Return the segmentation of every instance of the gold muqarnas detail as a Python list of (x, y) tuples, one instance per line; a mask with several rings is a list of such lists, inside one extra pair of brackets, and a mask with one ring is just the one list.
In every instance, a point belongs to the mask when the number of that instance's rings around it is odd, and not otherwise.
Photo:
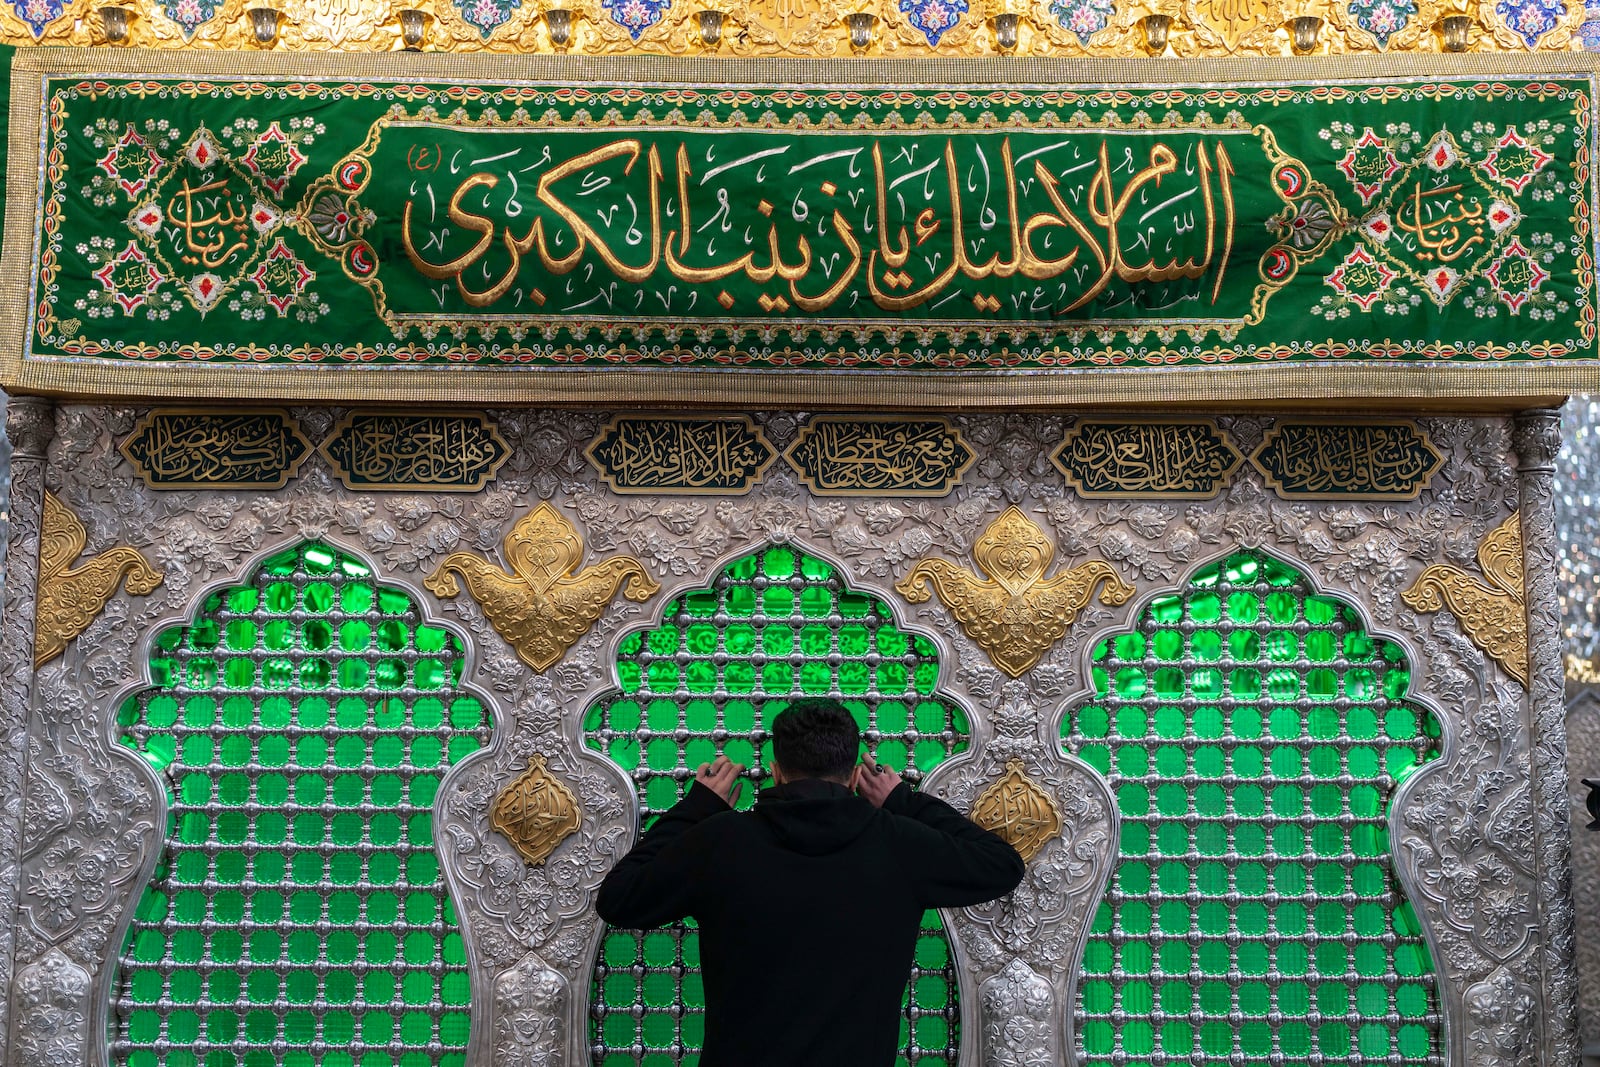
[(1001, 670), (1015, 679), (1033, 667), (1052, 644), (1064, 636), (1101, 582), (1100, 601), (1107, 605), (1122, 605), (1136, 592), (1104, 560), (1091, 560), (1046, 579), (1044, 575), (1054, 557), (1054, 548), (1042, 529), (1013, 505), (987, 528), (973, 548), (974, 561), (989, 578), (981, 578), (947, 560), (936, 558), (920, 561), (894, 588), (912, 604), (929, 599), (926, 581), (969, 636)]
[(1063, 824), (1057, 805), (1050, 795), (1027, 775), (1021, 759), (1012, 759), (1007, 764), (1005, 773), (982, 793), (974, 804), (971, 817), (976, 824), (998, 835), (1014, 847), (1025, 862), (1032, 860), (1048, 841), (1060, 834)]
[(43, 528), (41, 535), (36, 607), (35, 669), (61, 654), (70, 641), (81, 633), (103, 610), (126, 576), (126, 588), (131, 595), (147, 595), (162, 584), (165, 579), (136, 548), (116, 546), (84, 562), (79, 568), (69, 569), (84, 549), (88, 538), (83, 523), (51, 492), (44, 493)]
[(1526, 687), (1528, 680), (1528, 636), (1524, 589), (1523, 550), (1519, 514), (1515, 512), (1481, 541), (1476, 557), (1487, 583), (1452, 565), (1438, 564), (1427, 567), (1412, 586), (1400, 595), (1405, 603), (1417, 612), (1434, 612), (1447, 608), (1457, 618), (1466, 637)]
[(526, 664), (541, 672), (558, 662), (570, 647), (593, 625), (626, 579), (622, 595), (641, 603), (661, 590), (635, 557), (617, 556), (580, 571), (585, 544), (575, 527), (546, 501), (511, 527), (503, 542), (503, 555), (512, 568), (509, 574), (482, 558), (465, 552), (448, 555), (424, 582), (426, 588), (443, 599), (460, 594), (455, 574), (459, 574), (495, 629)]
[(490, 812), (490, 825), (507, 838), (530, 865), (536, 866), (544, 862), (561, 842), (579, 829), (581, 822), (581, 811), (576, 797), (567, 786), (547, 770), (544, 756), (536, 753), (529, 757), (528, 767), (499, 794)]

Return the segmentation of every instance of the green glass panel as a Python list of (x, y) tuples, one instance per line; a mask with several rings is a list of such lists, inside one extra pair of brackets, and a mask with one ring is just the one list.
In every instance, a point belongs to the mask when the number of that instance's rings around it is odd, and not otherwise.
[[(620, 641), (617, 666), (620, 689), (587, 710), (583, 718), (585, 742), (633, 775), (639, 791), (643, 828), (680, 799), (688, 783), (677, 775), (722, 753), (751, 769), (740, 808), (753, 803), (753, 785), (767, 782), (771, 770), (766, 724), (797, 695), (843, 695), (864, 730), (877, 731), (865, 745), (883, 762), (918, 778), (968, 746), (970, 726), (963, 712), (935, 692), (940, 671), (935, 644), (898, 626), (889, 607), (871, 595), (845, 590), (832, 566), (785, 545), (735, 559), (705, 589), (686, 593), (663, 613), (666, 621), (691, 613), (697, 620), (682, 629), (667, 621)], [(604, 938), (592, 990), (591, 1033), (596, 1067), (687, 1067), (697, 1063), (704, 1032), (697, 938), (692, 921), (650, 935), (610, 929)], [(959, 1044), (960, 1005), (949, 944), (938, 915), (930, 912), (925, 918), (905, 999), (901, 1061), (953, 1064)], [(699, 669), (720, 651), (727, 659), (708, 675)], [(680, 646), (696, 657), (680, 670), (676, 657)], [(635, 695), (642, 685), (652, 696), (642, 707)], [(652, 733), (642, 745), (637, 735), (643, 725)]]
[[(151, 668), (155, 686), (128, 700), (119, 713), (120, 741), (171, 772), (170, 837), (126, 937), (112, 1002), (114, 1063), (352, 1067), (376, 1062), (461, 1065), (470, 1025), (468, 1012), (398, 1011), (405, 1004), (429, 1007), (441, 996), (465, 1010), (469, 985), (454, 915), (432, 851), (430, 812), (442, 768), (488, 743), (489, 725), (478, 700), (454, 696), (464, 651), (460, 640), (442, 628), (411, 625), (419, 608), (403, 591), (368, 584), (369, 568), (328, 546), (308, 544), (270, 558), (250, 583), (207, 598), (197, 619), (157, 635)], [(368, 683), (399, 688), (409, 672), (402, 655), (413, 660), (412, 685), (435, 695), (369, 704)], [(351, 1010), (310, 1012), (289, 1007), (319, 1002)], [(228, 1045), (195, 1053), (184, 1047), (203, 1041)], [(363, 939), (355, 931), (364, 922), (378, 928)], [(363, 1050), (379, 1032), (382, 1051)], [(367, 965), (393, 969), (360, 977)]]
[(1090, 652), (1093, 697), (1062, 718), (1063, 744), (1107, 777), (1121, 817), (1118, 863), (1091, 925), (1074, 1012), (1081, 1063), (1117, 1067), (1244, 1062), (1419, 1065), (1438, 1062), (1441, 1047), (1430, 953), (1387, 863), (1389, 801), (1397, 781), (1439, 754), (1439, 732), (1430, 717), (1406, 701), (1411, 675), (1401, 647), (1366, 635), (1359, 613), (1336, 598), (1310, 594), (1305, 576), (1262, 553), (1240, 552), (1196, 574), (1181, 592), (1155, 599), (1131, 632), (1104, 638)]

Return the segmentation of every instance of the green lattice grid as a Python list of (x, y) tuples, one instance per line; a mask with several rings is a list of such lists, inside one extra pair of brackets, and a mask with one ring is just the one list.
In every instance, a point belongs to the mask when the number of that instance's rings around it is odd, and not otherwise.
[(462, 940), (433, 847), (431, 808), (444, 770), (488, 741), (491, 728), (481, 703), (457, 691), (463, 661), (461, 641), (443, 629), (420, 625), (417, 608), (404, 592), (376, 585), (366, 565), (324, 545), (306, 544), (265, 561), (251, 583), (209, 595), (196, 621), (158, 634), (150, 663), (154, 686), (131, 697), (119, 711), (122, 739), (170, 780), (168, 841), (126, 937), (113, 1003), (113, 1061), (137, 1067), (460, 1067), (470, 1028), (469, 985)]
[(1438, 754), (1439, 728), (1432, 715), (1403, 701), (1411, 678), (1402, 648), (1367, 634), (1356, 610), (1336, 599), (1312, 594), (1304, 575), (1262, 554), (1240, 553), (1196, 575), (1181, 594), (1156, 598), (1133, 631), (1099, 643), (1092, 654), (1096, 701), (1073, 709), (1062, 724), (1066, 745), (1108, 778), (1122, 815), (1120, 861), (1094, 920), (1083, 963), (1075, 1014), (1083, 1063), (1143, 1067), (1172, 1063), (1393, 1065), (1441, 1063), (1431, 955), (1391, 872), (1387, 823), (1388, 801), (1397, 783)]
[[(736, 560), (718, 574), (710, 588), (685, 594), (668, 605), (662, 626), (625, 638), (618, 652), (621, 692), (589, 709), (583, 726), (586, 744), (607, 754), (635, 779), (645, 829), (685, 793), (695, 767), (722, 754), (749, 767), (752, 780), (769, 786), (771, 749), (764, 725), (795, 698), (814, 695), (839, 697), (865, 731), (865, 748), (886, 764), (917, 778), (966, 747), (969, 728), (964, 712), (937, 696), (938, 658), (932, 641), (897, 629), (888, 606), (871, 595), (848, 590), (830, 564), (781, 545)], [(648, 933), (611, 929), (605, 937), (594, 979), (592, 1041), (595, 1067), (691, 1067), (699, 1061), (704, 1005), (695, 928), (688, 922)], [(902, 1018), (900, 1064), (955, 1061), (959, 1043), (957, 982), (946, 933), (936, 911), (925, 914)], [(748, 809), (755, 799), (748, 783), (738, 807)]]

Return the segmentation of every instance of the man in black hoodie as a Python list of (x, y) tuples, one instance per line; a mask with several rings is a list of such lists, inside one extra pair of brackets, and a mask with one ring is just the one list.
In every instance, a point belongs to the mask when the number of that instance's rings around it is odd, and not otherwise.
[(699, 924), (706, 1012), (702, 1067), (891, 1067), (896, 1055), (901, 998), (910, 972), (921, 917), (927, 908), (970, 906), (1014, 890), (1025, 870), (1021, 858), (1004, 840), (970, 822), (943, 801), (918, 792), (866, 755), (856, 762), (861, 733), (848, 710), (835, 700), (799, 700), (772, 721), (774, 787), (762, 791), (752, 813), (734, 811), (743, 767), (722, 757), (696, 771), (694, 784), (605, 878), (597, 898), (598, 915), (616, 927), (649, 928), (693, 916)]

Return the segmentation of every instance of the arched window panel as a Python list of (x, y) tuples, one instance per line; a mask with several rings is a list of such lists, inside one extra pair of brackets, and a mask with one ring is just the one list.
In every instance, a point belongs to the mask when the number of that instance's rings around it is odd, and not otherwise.
[(1263, 553), (1244, 550), (1198, 572), (1178, 591), (1152, 599), (1132, 630), (1100, 641), (1092, 651), (1093, 699), (1069, 709), (1061, 724), (1065, 746), (1108, 779), (1121, 817), (1119, 855), (1093, 921), (1078, 978), (1074, 1022), (1081, 1064), (1144, 1067), (1172, 1064), (1263, 1065), (1421, 1065), (1442, 1063), (1441, 1025), (1430, 949), (1393, 873), (1388, 828), (1390, 800), (1400, 783), (1440, 753), (1440, 727), (1428, 711), (1406, 699), (1412, 679), (1406, 653), (1398, 644), (1369, 634), (1352, 604), (1314, 591), (1305, 574)]
[[(751, 768), (764, 785), (770, 783), (769, 721), (793, 700), (805, 696), (835, 696), (854, 713), (876, 758), (916, 780), (968, 746), (970, 727), (964, 711), (937, 693), (938, 649), (928, 638), (900, 629), (886, 601), (848, 587), (834, 565), (790, 545), (776, 545), (734, 560), (718, 572), (708, 587), (683, 594), (667, 605), (658, 626), (624, 637), (617, 654), (620, 689), (591, 705), (583, 722), (584, 742), (614, 760), (633, 779), (639, 797), (641, 832), (682, 797), (695, 767), (722, 754)], [(705, 1028), (696, 928), (691, 921), (645, 933), (610, 928), (603, 939), (591, 990), (592, 1054), (595, 1067), (690, 1067), (698, 1062)], [(904, 1003), (899, 1064), (955, 1064), (959, 1049), (959, 989), (949, 941), (937, 911), (925, 914)], [(747, 809), (755, 799), (747, 788), (738, 806)]]
[(305, 543), (264, 560), (247, 583), (210, 594), (191, 623), (158, 633), (149, 659), (153, 685), (129, 697), (119, 710), (120, 741), (139, 752), (168, 782), (168, 836), (152, 877), (136, 906), (112, 989), (110, 1060), (125, 1067), (462, 1067), (470, 1033), (472, 1006), (465, 946), (434, 849), (431, 807), (447, 768), (488, 743), (493, 725), (487, 707), (460, 686), (465, 648), (454, 632), (426, 623), (409, 593), (379, 584), (365, 562), (325, 544)]

